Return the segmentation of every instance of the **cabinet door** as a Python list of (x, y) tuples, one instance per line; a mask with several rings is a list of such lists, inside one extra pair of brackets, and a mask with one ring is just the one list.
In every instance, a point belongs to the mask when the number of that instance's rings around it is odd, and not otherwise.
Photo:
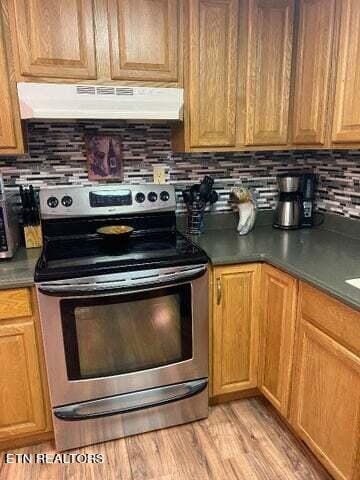
[(238, 0), (190, 0), (189, 5), (189, 28), (187, 33), (190, 42), (189, 57), (189, 85), (190, 135), (190, 147), (198, 147), (235, 146), (235, 125), (236, 107), (237, 63), (236, 52), (237, 48)]
[(343, 480), (359, 480), (360, 473), (360, 358), (355, 355), (313, 325), (301, 315), (297, 335), (297, 346), (294, 366), (295, 372), (293, 384), (291, 422), (301, 437), (329, 470), (335, 478)]
[(111, 78), (123, 80), (144, 80), (174, 82), (178, 81), (178, 45), (179, 23), (179, 9), (178, 0), (108, 0), (109, 29), (111, 68)]
[(43, 397), (36, 338), (34, 325), (32, 320), (20, 321), (13, 320), (0, 322), (0, 363), (1, 367), (0, 384), (0, 441), (27, 434), (39, 432), (46, 428), (46, 417)]
[(93, 0), (9, 0), (14, 51), (18, 56), (18, 66), (20, 75), (31, 77), (52, 77), (62, 79), (70, 78), (79, 79), (96, 79), (96, 70), (94, 28), (94, 9)]
[(288, 143), (289, 106), (289, 100), (292, 54), (293, 22), (294, 0), (249, 0), (248, 37), (248, 60), (246, 86), (246, 145), (284, 145)]
[(339, 50), (337, 63), (338, 67), (336, 83), (335, 102), (333, 125), (332, 140), (335, 143), (343, 143), (360, 142), (360, 50), (359, 46), (360, 42), (360, 4), (359, 0), (341, 0)]
[(260, 347), (259, 351), (260, 363), (259, 385), (262, 392), (268, 399), (284, 416), (288, 417), (288, 410), (293, 354), (293, 348), (295, 331), (297, 293), (297, 281), (292, 277), (272, 267), (266, 265), (262, 266), (262, 292), (264, 296), (262, 302), (262, 310), (260, 320)]
[(335, 13), (335, 0), (299, 0), (299, 25), (296, 57), (295, 61), (296, 69), (294, 99), (293, 126), (293, 143), (300, 144), (324, 145), (326, 139), (327, 109), (329, 98), (329, 86), (333, 45)]
[(214, 268), (214, 300), (212, 334), (213, 344), (213, 395), (219, 395), (249, 389), (257, 386), (258, 328), (259, 287), (260, 283), (260, 266), (255, 264), (238, 266)]
[(11, 86), (9, 66), (7, 60), (1, 17), (0, 20), (0, 154), (10, 153), (12, 154), (19, 153), (23, 153), (23, 147), (21, 129), (18, 106), (16, 98), (15, 83)]

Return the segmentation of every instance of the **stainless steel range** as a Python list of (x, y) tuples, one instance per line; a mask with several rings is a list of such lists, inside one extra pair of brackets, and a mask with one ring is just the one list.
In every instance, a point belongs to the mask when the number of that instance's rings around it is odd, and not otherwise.
[[(208, 413), (208, 280), (206, 255), (175, 229), (175, 190), (169, 185), (121, 185), (43, 189), (40, 194), (44, 247), (35, 274), (51, 399), (57, 450), (63, 450), (187, 422), (206, 417)], [(128, 241), (109, 245), (97, 231), (101, 226), (124, 225), (134, 228)]]

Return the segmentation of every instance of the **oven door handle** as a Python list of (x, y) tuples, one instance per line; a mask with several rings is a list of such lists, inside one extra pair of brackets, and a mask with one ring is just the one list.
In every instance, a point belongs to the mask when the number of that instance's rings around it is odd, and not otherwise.
[(70, 421), (86, 420), (113, 415), (130, 413), (135, 411), (159, 406), (168, 403), (181, 400), (195, 395), (203, 391), (208, 386), (208, 379), (204, 378), (183, 383), (139, 391), (131, 393), (113, 396), (101, 399), (93, 400), (54, 408), (54, 415), (61, 420)]
[[(96, 293), (116, 290), (118, 294), (129, 294), (133, 288), (137, 292), (141, 287), (156, 286), (169, 283), (176, 283), (183, 280), (196, 278), (206, 272), (207, 264), (190, 267), (185, 267), (174, 269), (153, 270), (138, 272), (134, 272), (133, 277), (128, 274), (114, 274), (109, 276), (74, 279), (69, 282), (65, 280), (56, 282), (41, 283), (38, 286), (40, 292), (46, 294)], [(123, 290), (123, 292), (117, 290)]]

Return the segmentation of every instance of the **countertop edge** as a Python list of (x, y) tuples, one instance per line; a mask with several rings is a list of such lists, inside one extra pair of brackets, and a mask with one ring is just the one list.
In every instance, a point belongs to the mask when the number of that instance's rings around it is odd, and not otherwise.
[(306, 282), (326, 293), (330, 295), (341, 302), (354, 309), (360, 311), (360, 303), (358, 303), (351, 298), (325, 284), (320, 280), (315, 278), (296, 268), (291, 266), (291, 265), (274, 258), (267, 254), (258, 253), (253, 255), (235, 259), (230, 257), (227, 259), (219, 261), (214, 261), (209, 257), (211, 265), (216, 266), (229, 265), (244, 264), (252, 262), (263, 262), (281, 270), (298, 279)]

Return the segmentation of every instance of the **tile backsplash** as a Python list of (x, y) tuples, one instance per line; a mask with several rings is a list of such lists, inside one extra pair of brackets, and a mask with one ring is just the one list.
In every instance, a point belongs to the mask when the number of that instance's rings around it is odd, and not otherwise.
[(0, 170), (3, 174), (7, 188), (30, 183), (38, 187), (44, 186), (73, 184), (78, 185), (88, 184), (86, 155), (84, 137), (89, 134), (105, 134), (120, 135), (122, 139), (124, 166), (124, 183), (152, 182), (153, 165), (165, 164), (167, 168), (167, 180), (175, 185), (178, 195), (178, 211), (184, 211), (185, 208), (181, 198), (181, 190), (200, 179), (207, 173), (215, 177), (215, 187), (220, 195), (220, 201), (211, 208), (220, 211), (230, 210), (227, 200), (230, 189), (240, 183), (251, 188), (256, 192), (259, 209), (272, 209), (276, 203), (277, 196), (276, 175), (285, 171), (314, 170), (319, 176), (319, 184), (317, 190), (316, 207), (320, 210), (360, 219), (360, 151), (330, 151), (260, 152), (185, 154), (175, 154), (171, 152), (170, 127), (162, 123), (128, 123), (120, 121), (30, 121), (27, 123), (29, 151), (27, 155), (16, 157), (0, 157)]

